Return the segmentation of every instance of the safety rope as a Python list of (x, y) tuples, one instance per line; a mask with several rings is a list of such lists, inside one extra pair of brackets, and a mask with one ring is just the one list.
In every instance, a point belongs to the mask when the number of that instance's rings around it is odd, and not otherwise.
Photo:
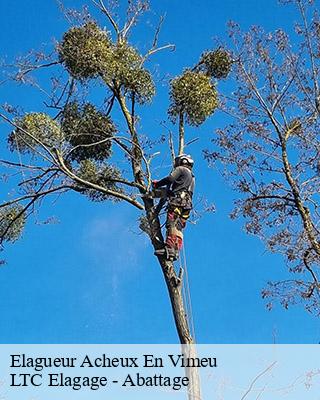
[(185, 250), (185, 246), (183, 245), (182, 249), (180, 252), (180, 266), (184, 271), (183, 288), (182, 295), (183, 293), (183, 300), (186, 306), (186, 310), (187, 318), (190, 328), (191, 334), (196, 343), (195, 330), (192, 307), (191, 295), (189, 281), (189, 276), (187, 266)]

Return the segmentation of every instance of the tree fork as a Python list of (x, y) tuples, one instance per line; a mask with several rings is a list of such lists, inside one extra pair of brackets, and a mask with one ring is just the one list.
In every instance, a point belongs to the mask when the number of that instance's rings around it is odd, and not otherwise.
[(294, 199), (295, 202), (303, 223), (303, 225), (313, 249), (315, 250), (318, 255), (320, 255), (320, 246), (314, 234), (314, 228), (313, 224), (311, 220), (309, 209), (305, 207), (301, 199), (298, 187), (292, 175), (291, 168), (288, 158), (287, 154), (286, 139), (282, 139), (280, 135), (281, 148), (282, 152), (282, 158), (284, 166), (285, 174), (287, 180), (291, 188)]

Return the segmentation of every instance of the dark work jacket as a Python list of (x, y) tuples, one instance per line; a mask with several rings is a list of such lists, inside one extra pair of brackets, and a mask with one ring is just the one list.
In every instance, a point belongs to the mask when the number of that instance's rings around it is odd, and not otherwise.
[(168, 186), (173, 196), (175, 196), (182, 192), (188, 192), (192, 197), (194, 190), (195, 184), (195, 180), (194, 176), (189, 168), (185, 166), (178, 166), (172, 171), (170, 175), (164, 178), (157, 182), (157, 187)]

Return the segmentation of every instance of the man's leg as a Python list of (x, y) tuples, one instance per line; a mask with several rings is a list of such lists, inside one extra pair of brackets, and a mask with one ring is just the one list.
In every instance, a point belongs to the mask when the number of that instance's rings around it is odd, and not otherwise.
[(181, 208), (175, 207), (168, 210), (166, 228), (167, 228), (166, 241), (166, 245), (168, 257), (173, 260), (177, 260), (179, 256), (179, 252), (182, 247), (183, 237), (180, 220)]
[(171, 207), (169, 206), (167, 214), (166, 227), (166, 235), (165, 248), (161, 249), (155, 251), (155, 255), (165, 256), (169, 260), (175, 261), (179, 255), (179, 242), (182, 240), (179, 240), (180, 234), (176, 227), (177, 222), (179, 210), (177, 207)]

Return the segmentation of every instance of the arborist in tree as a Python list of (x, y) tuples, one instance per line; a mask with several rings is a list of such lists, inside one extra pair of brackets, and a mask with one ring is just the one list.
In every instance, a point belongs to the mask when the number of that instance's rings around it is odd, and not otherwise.
[(169, 260), (173, 261), (178, 259), (180, 250), (183, 244), (183, 230), (190, 215), (192, 208), (192, 199), (195, 183), (195, 179), (192, 170), (194, 162), (190, 155), (183, 154), (175, 158), (174, 168), (170, 175), (158, 181), (155, 180), (151, 183), (154, 189), (167, 186), (167, 195), (168, 201), (166, 227), (166, 238), (165, 247), (155, 251), (155, 255), (164, 256)]

